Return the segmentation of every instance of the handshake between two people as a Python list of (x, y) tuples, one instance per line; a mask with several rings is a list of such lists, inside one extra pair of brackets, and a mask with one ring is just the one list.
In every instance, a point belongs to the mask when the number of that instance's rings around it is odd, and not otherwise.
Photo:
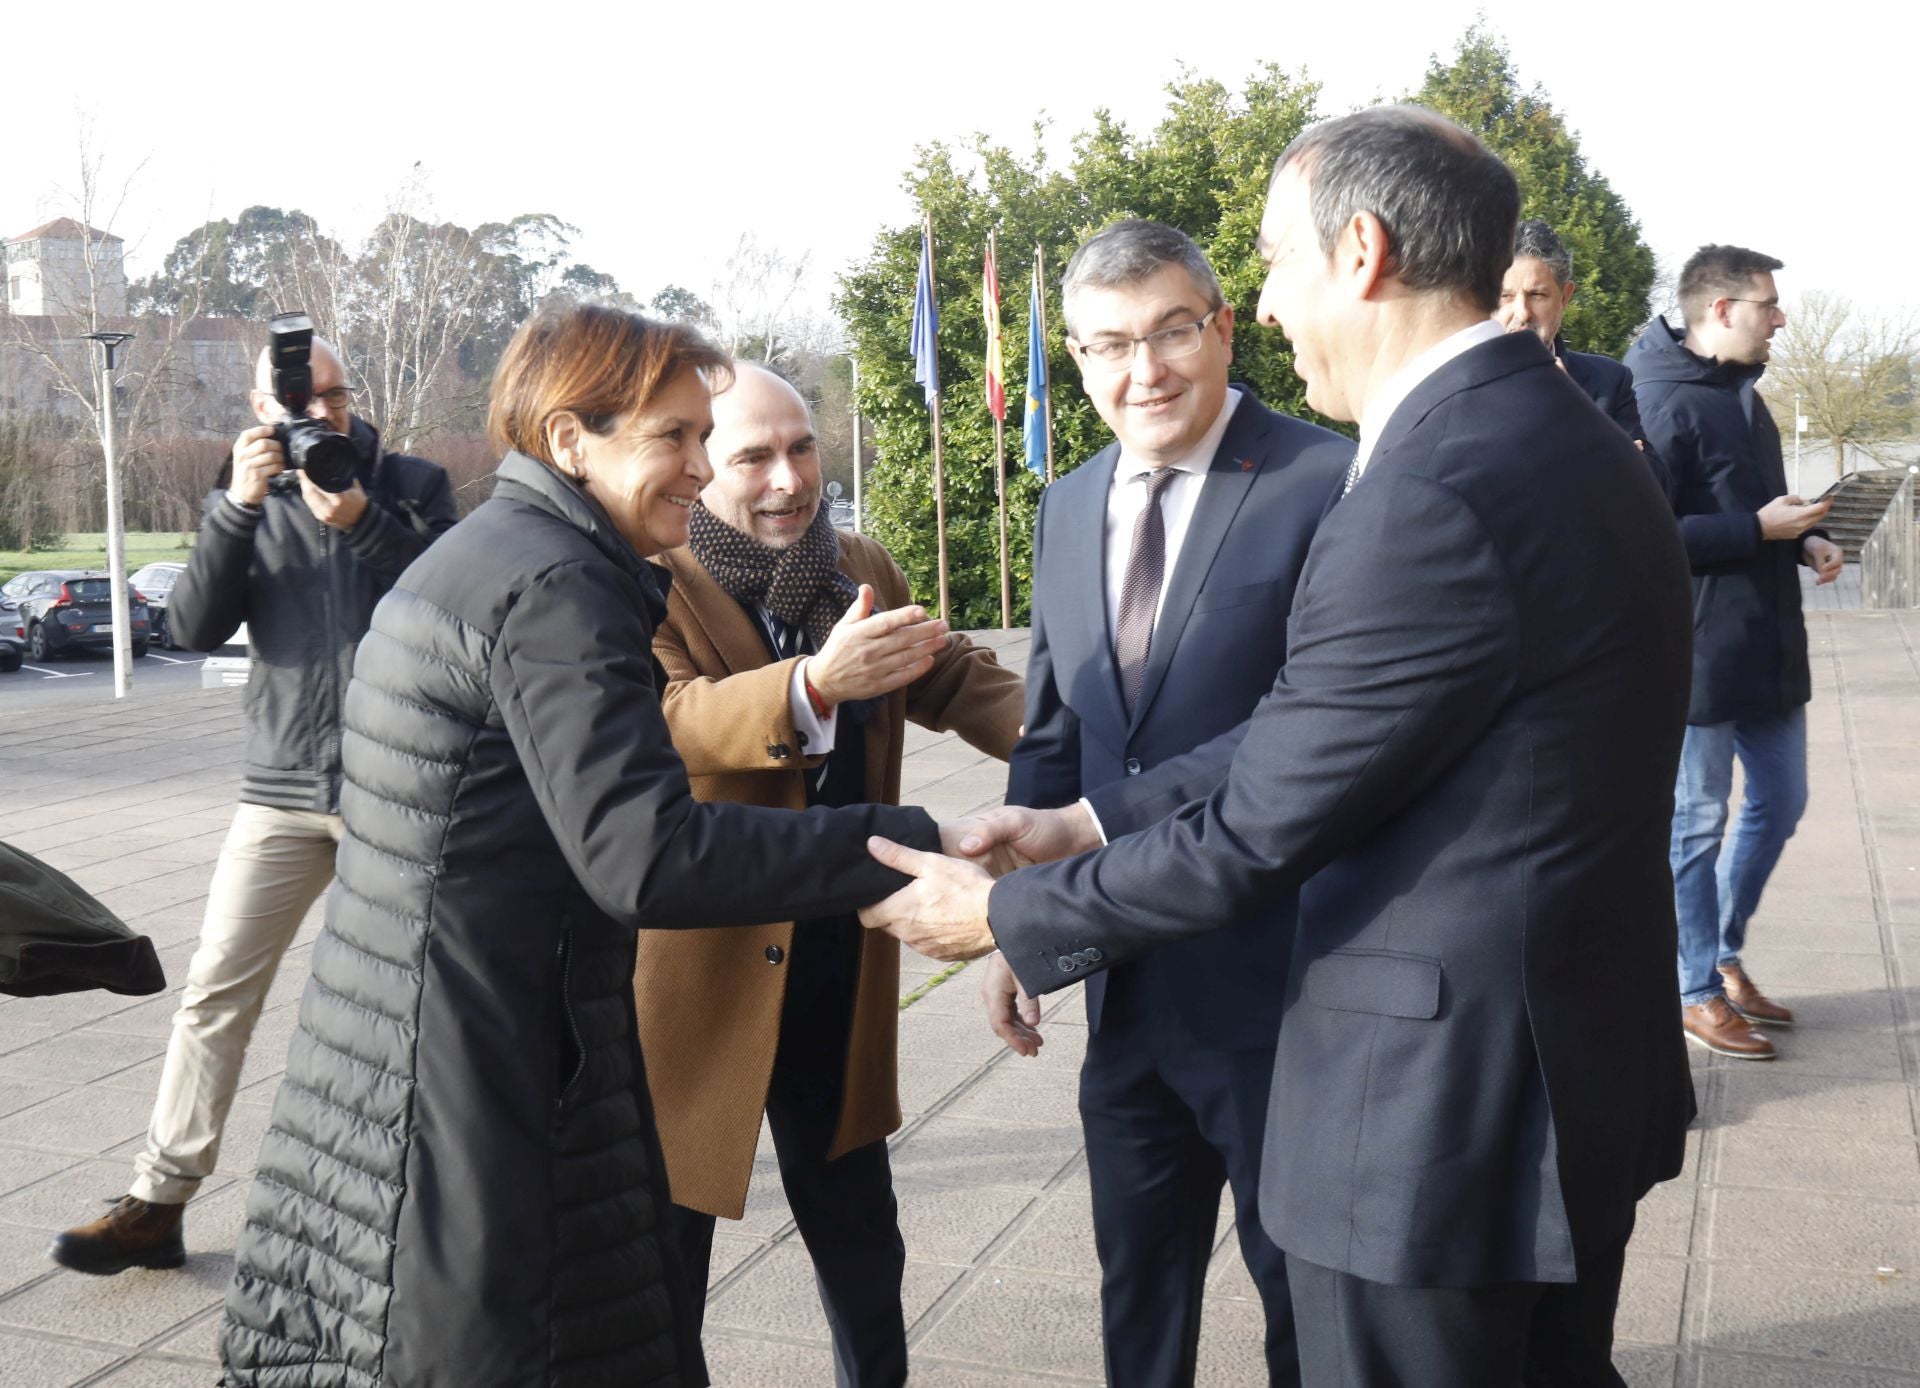
[[(878, 861), (915, 879), (903, 889), (859, 912), (863, 926), (888, 932), (919, 953), (940, 961), (970, 960), (994, 952), (995, 942), (988, 920), (988, 897), (995, 878), (1018, 869), (1071, 856), (1102, 847), (1101, 835), (1083, 804), (1048, 810), (1006, 807), (940, 825), (942, 853), (920, 852), (879, 836), (869, 840), (869, 850)], [(1016, 1053), (1033, 1056), (1040, 1046), (1037, 1003), (1023, 993), (1003, 957), (994, 956), (981, 986), (991, 1027)]]

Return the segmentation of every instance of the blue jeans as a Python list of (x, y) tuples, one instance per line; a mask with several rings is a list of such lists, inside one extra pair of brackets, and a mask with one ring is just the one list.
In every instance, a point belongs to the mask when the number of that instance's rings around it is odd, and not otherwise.
[[(1757, 908), (1764, 888), (1805, 808), (1808, 793), (1805, 706), (1781, 715), (1686, 728), (1676, 787), (1670, 854), (1676, 897), (1679, 985), (1683, 1007), (1725, 994), (1718, 967), (1738, 963), (1748, 921)], [(1723, 850), (1735, 755), (1745, 771), (1744, 798), (1730, 839)]]

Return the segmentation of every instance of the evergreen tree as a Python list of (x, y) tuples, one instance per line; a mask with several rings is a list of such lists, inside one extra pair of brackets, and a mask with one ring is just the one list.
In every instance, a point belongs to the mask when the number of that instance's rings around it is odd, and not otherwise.
[(1590, 169), (1580, 150), (1578, 136), (1568, 128), (1540, 86), (1524, 89), (1505, 46), (1478, 25), (1467, 30), (1451, 62), (1433, 57), (1423, 85), (1407, 99), (1439, 110), (1478, 135), (1514, 170), (1522, 195), (1522, 218), (1547, 221), (1573, 253), (1574, 279), (1580, 286), (1562, 327), (1571, 348), (1619, 357), (1650, 314), (1649, 297), (1655, 274), (1654, 257), (1629, 209), (1604, 176)]

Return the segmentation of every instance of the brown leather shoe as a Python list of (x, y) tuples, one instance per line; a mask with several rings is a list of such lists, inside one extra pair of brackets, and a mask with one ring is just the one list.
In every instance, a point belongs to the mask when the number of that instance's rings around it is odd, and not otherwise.
[(47, 1251), (50, 1259), (71, 1270), (94, 1275), (111, 1275), (133, 1268), (178, 1268), (186, 1261), (181, 1227), (184, 1204), (155, 1204), (128, 1195), (115, 1204), (104, 1217), (58, 1234)]
[(1766, 997), (1737, 964), (1719, 967), (1719, 971), (1724, 981), (1727, 1000), (1732, 1009), (1750, 1022), (1781, 1027), (1792, 1026), (1794, 1019), (1792, 1011)]
[(1716, 996), (1698, 1004), (1682, 1008), (1683, 1029), (1688, 1039), (1716, 1053), (1739, 1059), (1770, 1060), (1776, 1055), (1774, 1045), (1734, 1011), (1725, 998)]

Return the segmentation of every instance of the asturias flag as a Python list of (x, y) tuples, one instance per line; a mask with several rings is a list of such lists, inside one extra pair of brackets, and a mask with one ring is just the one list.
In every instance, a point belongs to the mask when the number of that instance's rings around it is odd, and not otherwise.
[(937, 311), (934, 299), (928, 238), (923, 230), (910, 340), (910, 346), (915, 362), (914, 379), (924, 387), (927, 405), (931, 406), (940, 389), (937, 355), (938, 328)]
[(985, 381), (987, 407), (995, 419), (1003, 421), (1005, 417), (1004, 365), (1001, 338), (996, 262), (994, 244), (990, 238), (983, 269), (983, 307), (986, 326), (986, 348)]
[(1044, 480), (1047, 474), (1047, 394), (1049, 387), (1048, 364), (1041, 326), (1043, 319), (1040, 278), (1036, 272), (1032, 283), (1029, 311), (1029, 352), (1024, 424), (1025, 461), (1027, 466)]

